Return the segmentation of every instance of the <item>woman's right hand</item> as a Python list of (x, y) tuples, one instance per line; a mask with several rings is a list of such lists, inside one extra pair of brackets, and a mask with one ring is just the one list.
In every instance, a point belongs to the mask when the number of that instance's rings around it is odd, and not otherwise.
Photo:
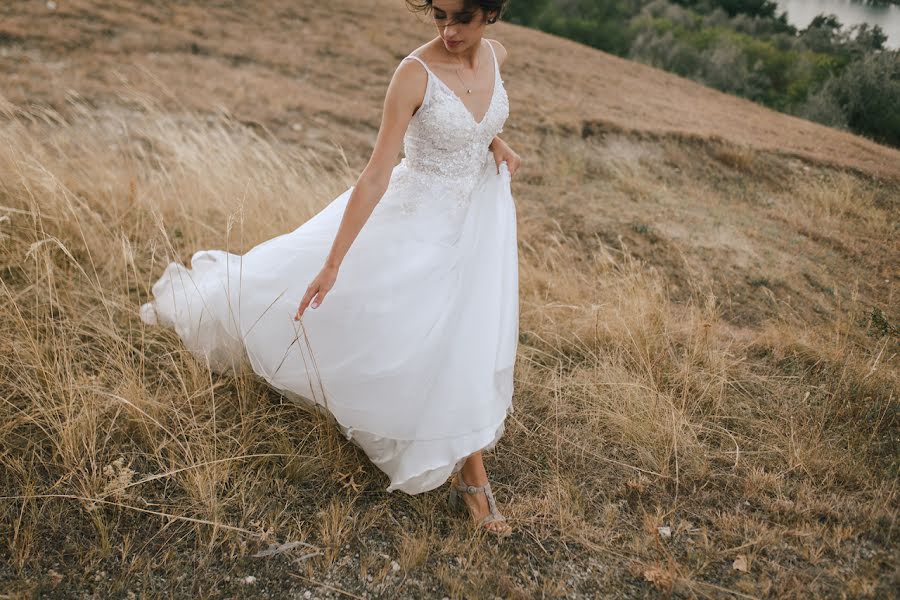
[(326, 265), (320, 271), (311, 283), (310, 283), (294, 317), (295, 321), (299, 320), (310, 303), (314, 309), (321, 305), (325, 297), (334, 285), (339, 269), (336, 267), (331, 267)]

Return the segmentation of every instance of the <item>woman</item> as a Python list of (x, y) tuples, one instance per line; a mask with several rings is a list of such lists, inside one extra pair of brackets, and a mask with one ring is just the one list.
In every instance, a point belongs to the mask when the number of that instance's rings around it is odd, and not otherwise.
[[(515, 210), (509, 182), (522, 161), (498, 136), (510, 111), (499, 68), (507, 56), (501, 43), (483, 38), (486, 25), (497, 21), (505, 0), (406, 0), (410, 8), (431, 13), (439, 35), (401, 60), (388, 85), (381, 124), (370, 160), (354, 184), (294, 231), (265, 241), (241, 256), (218, 250), (195, 251), (190, 270), (173, 261), (152, 288), (155, 299), (141, 307), (142, 320), (174, 327), (186, 346), (218, 371), (250, 367), (277, 390), (310, 407), (324, 406), (344, 433), (392, 480), (387, 489), (415, 494), (434, 489), (451, 477), (450, 505), (470, 512), (475, 522), (494, 534), (508, 535), (512, 530), (495, 504), (481, 454), (493, 448), (503, 433), (506, 415), (512, 411), (513, 370), (518, 338), (518, 272)], [(405, 157), (395, 165), (402, 144)], [(290, 301), (303, 295), (298, 307)]]

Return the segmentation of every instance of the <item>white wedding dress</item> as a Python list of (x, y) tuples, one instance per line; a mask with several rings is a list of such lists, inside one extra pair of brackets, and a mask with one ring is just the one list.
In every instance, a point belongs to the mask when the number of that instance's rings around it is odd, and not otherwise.
[(509, 106), (493, 47), (486, 41), (493, 57), (494, 83), (489, 108), (478, 122), (459, 97), (415, 55), (428, 74), (424, 102), (412, 117), (404, 139), (404, 158), (393, 169), (389, 186), (345, 256), (335, 283), (319, 308), (306, 308), (301, 321), (293, 320), (301, 299), (327, 258), (353, 185), (295, 230), (267, 240), (240, 256), (220, 250), (201, 250), (192, 254), (191, 269), (172, 261), (152, 288), (154, 299), (139, 308), (144, 323), (173, 327), (187, 348), (217, 372), (251, 369), (287, 398), (332, 413), (343, 435), (354, 442), (391, 480), (386, 490), (417, 494), (441, 486), (476, 450), (492, 450), (504, 431), (505, 418), (512, 410), (513, 372), (518, 340), (518, 268), (516, 214), (507, 165), (501, 162), (499, 175), (489, 144), (508, 118)]

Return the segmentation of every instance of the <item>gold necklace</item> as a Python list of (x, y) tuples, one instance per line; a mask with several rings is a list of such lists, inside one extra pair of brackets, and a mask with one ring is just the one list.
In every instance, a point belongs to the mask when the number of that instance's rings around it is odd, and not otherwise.
[[(457, 68), (455, 72), (456, 72), (457, 76), (465, 88), (467, 93), (470, 94), (472, 93), (472, 89), (464, 82), (459, 72), (459, 68)], [(477, 73), (480, 66), (480, 61), (476, 61), (475, 76), (477, 81)]]

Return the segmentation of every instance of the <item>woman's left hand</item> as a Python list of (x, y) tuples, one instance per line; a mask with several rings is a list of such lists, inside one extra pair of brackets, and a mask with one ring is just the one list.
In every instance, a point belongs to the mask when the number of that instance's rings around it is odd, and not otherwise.
[(520, 156), (516, 153), (501, 139), (495, 138), (491, 146), (497, 168), (498, 175), (500, 171), (500, 163), (506, 161), (509, 172), (512, 177), (515, 174), (521, 164), (522, 160)]

